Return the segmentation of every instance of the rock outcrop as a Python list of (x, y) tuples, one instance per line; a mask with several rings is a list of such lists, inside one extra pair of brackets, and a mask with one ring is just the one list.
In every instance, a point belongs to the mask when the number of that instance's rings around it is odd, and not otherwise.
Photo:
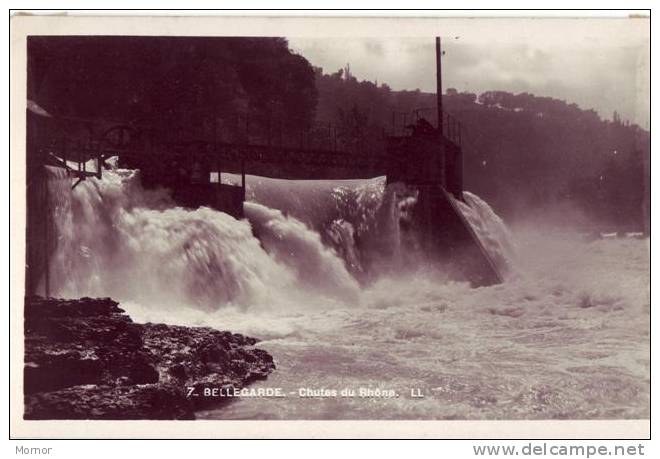
[(114, 301), (108, 298), (65, 300), (29, 296), (25, 303), (25, 364), (24, 371), (25, 419), (194, 419), (194, 410), (222, 402), (223, 398), (202, 396), (205, 388), (239, 389), (257, 379), (264, 379), (275, 367), (272, 357), (264, 351), (253, 348), (257, 340), (243, 335), (206, 328), (134, 323)]

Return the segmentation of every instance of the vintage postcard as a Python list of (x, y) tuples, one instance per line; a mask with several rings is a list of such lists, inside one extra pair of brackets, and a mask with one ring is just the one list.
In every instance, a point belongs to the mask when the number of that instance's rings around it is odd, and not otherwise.
[(650, 25), (649, 18), (494, 18), (314, 17), (178, 17), (14, 16), (11, 21), (11, 172), (12, 176), (11, 435), (17, 438), (269, 438), (473, 438), (645, 438), (650, 432)]

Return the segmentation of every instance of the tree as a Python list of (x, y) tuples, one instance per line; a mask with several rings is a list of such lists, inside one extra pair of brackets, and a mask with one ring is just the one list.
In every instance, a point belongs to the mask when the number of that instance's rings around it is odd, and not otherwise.
[(32, 37), (28, 38), (29, 97), (53, 114), (90, 118), (111, 118), (127, 123), (138, 121), (166, 133), (174, 128), (190, 129), (218, 118), (230, 119), (237, 115), (252, 116), (260, 122), (274, 118), (290, 124), (304, 124), (313, 121), (317, 100), (313, 68), (304, 58), (291, 52), (284, 38), (135, 37), (116, 36), (108, 37)]

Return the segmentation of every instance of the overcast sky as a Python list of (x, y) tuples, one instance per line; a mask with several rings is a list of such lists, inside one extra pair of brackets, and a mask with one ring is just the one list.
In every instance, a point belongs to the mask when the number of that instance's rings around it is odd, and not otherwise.
[[(503, 90), (515, 93), (524, 92), (553, 97), (576, 103), (583, 108), (592, 108), (610, 120), (614, 109), (625, 119), (629, 119), (648, 129), (649, 109), (648, 43), (644, 31), (649, 25), (642, 23), (630, 33), (622, 33), (620, 28), (610, 30), (603, 26), (587, 28), (561, 28), (530, 25), (522, 30), (519, 26), (504, 33), (498, 30), (481, 33), (476, 30), (460, 36), (443, 36), (443, 87), (478, 93), (490, 90)], [(386, 83), (395, 90), (408, 89), (435, 92), (435, 48), (433, 35), (425, 38), (347, 38), (289, 37), (290, 48), (305, 57), (315, 66), (322, 67), (325, 73), (332, 73), (350, 63), (351, 72), (358, 79)]]

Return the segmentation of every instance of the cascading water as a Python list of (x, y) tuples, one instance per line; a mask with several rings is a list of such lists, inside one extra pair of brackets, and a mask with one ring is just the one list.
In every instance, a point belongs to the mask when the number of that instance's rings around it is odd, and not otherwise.
[[(50, 185), (58, 244), (51, 262), (51, 287), (55, 296), (113, 296), (135, 320), (218, 327), (262, 338), (261, 346), (274, 356), (278, 369), (258, 386), (281, 387), (286, 395), (302, 389), (376, 388), (396, 391), (396, 398), (320, 398), (242, 399), (216, 410), (199, 413), (200, 418), (271, 419), (459, 419), (638, 418), (648, 416), (649, 383), (649, 289), (647, 240), (624, 240), (584, 242), (566, 233), (558, 235), (517, 234), (515, 247), (506, 227), (487, 204), (469, 192), (457, 204), (495, 263), (522, 267), (502, 285), (472, 289), (465, 283), (451, 282), (431, 263), (409, 263), (415, 252), (405, 229), (416, 195), (397, 184), (386, 187), (383, 178), (366, 181), (299, 183), (248, 177), (244, 221), (207, 208), (193, 210), (176, 207), (165, 190), (143, 190), (138, 172), (118, 169), (105, 172), (102, 180), (88, 179), (72, 190), (70, 180), (53, 170)], [(409, 397), (412, 388), (423, 391), (424, 399)]]
[(333, 296), (340, 296), (349, 301), (358, 299), (358, 284), (348, 272), (343, 262), (334, 251), (325, 247), (322, 243), (319, 234), (311, 230), (301, 222), (293, 218), (287, 218), (278, 210), (274, 210), (259, 204), (247, 202), (244, 207), (245, 214), (266, 251), (280, 264), (284, 265), (294, 272), (296, 277), (303, 285), (311, 287), (315, 290)]
[[(323, 245), (318, 234), (296, 219), (286, 217), (280, 212), (255, 203), (246, 203), (246, 212), (250, 221), (239, 221), (226, 214), (207, 208), (193, 210), (176, 207), (165, 190), (147, 191), (140, 186), (138, 171), (116, 170), (107, 172), (102, 180), (88, 179), (72, 191), (68, 182), (60, 178), (51, 182), (51, 193), (60, 197), (54, 207), (54, 219), (59, 237), (51, 269), (55, 294), (62, 296), (110, 295), (119, 299), (145, 302), (190, 304), (215, 309), (226, 304), (246, 306), (262, 303), (271, 295), (293, 288), (300, 288), (332, 297), (351, 298), (359, 287), (334, 252)], [(253, 234), (253, 229), (261, 236), (258, 240)]]
[[(265, 290), (270, 295), (294, 288), (349, 302), (359, 303), (359, 281), (365, 279), (365, 272), (377, 263), (398, 266), (401, 255), (400, 223), (409, 219), (409, 210), (416, 200), (399, 184), (384, 187), (382, 179), (347, 184), (325, 183), (315, 186), (296, 184), (308, 192), (292, 193), (276, 181), (260, 179), (249, 188), (248, 197), (257, 202), (245, 202), (246, 220), (239, 221), (226, 214), (204, 207), (194, 210), (177, 207), (165, 189), (148, 191), (141, 187), (139, 171), (115, 169), (105, 173), (102, 180), (88, 179), (72, 190), (64, 172), (51, 171), (50, 192), (56, 199), (52, 211), (58, 237), (51, 269), (55, 294), (60, 296), (109, 295), (121, 300), (197, 305), (213, 310), (227, 304), (245, 307), (263, 303)], [(285, 212), (267, 207), (263, 201), (279, 204)]]
[(516, 253), (515, 246), (513, 239), (508, 229), (502, 220), (485, 201), (472, 193), (466, 191), (462, 193), (465, 202), (455, 200), (461, 212), (475, 232), (482, 245), (503, 275), (511, 274), (514, 264), (514, 259)]

